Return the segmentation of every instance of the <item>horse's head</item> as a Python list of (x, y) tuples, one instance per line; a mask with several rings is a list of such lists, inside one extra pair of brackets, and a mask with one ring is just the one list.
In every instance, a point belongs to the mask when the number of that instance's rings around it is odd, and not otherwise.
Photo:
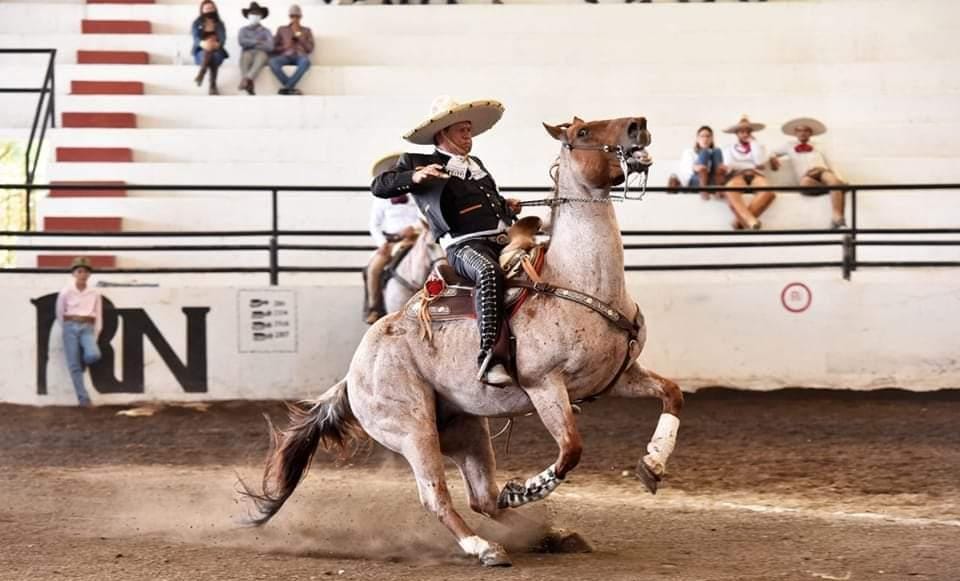
[(568, 153), (575, 173), (583, 184), (593, 189), (606, 189), (619, 184), (631, 173), (645, 171), (651, 162), (644, 149), (652, 142), (645, 117), (630, 117), (589, 122), (574, 117), (573, 122), (552, 126), (544, 123), (544, 127), (551, 136), (561, 142)]

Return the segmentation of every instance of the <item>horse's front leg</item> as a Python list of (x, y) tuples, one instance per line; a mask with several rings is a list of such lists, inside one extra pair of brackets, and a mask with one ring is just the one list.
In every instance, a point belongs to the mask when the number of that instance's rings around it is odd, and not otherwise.
[(636, 473), (651, 493), (655, 493), (666, 471), (666, 464), (675, 447), (679, 423), (679, 417), (683, 404), (683, 394), (676, 383), (642, 367), (635, 360), (624, 372), (608, 394), (612, 396), (637, 398), (638, 397), (656, 397), (662, 400), (662, 412), (653, 435), (647, 446), (647, 453), (638, 464)]
[(556, 441), (560, 449), (557, 461), (541, 473), (523, 482), (516, 480), (506, 483), (499, 496), (498, 504), (501, 508), (516, 507), (545, 498), (563, 481), (565, 477), (579, 462), (582, 451), (582, 441), (576, 426), (574, 415), (568, 396), (566, 386), (562, 380), (549, 378), (541, 386), (524, 388), (535, 408), (543, 424)]

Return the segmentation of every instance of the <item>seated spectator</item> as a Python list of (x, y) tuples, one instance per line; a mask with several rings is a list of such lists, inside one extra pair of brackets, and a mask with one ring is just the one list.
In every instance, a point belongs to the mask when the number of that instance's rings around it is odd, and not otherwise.
[[(826, 133), (826, 128), (824, 124), (812, 118), (798, 118), (785, 123), (782, 128), (783, 133), (797, 137), (796, 141), (788, 142), (774, 151), (770, 159), (771, 170), (777, 171), (780, 166), (779, 156), (787, 156), (790, 160), (799, 186), (822, 187), (822, 189), (803, 192), (804, 195), (824, 195), (829, 189), (822, 186), (841, 186), (846, 185), (831, 168), (819, 146), (815, 146), (810, 140), (811, 136)], [(833, 230), (846, 227), (844, 207), (845, 199), (843, 190), (836, 189), (830, 192), (831, 196), (832, 216), (830, 225)]]
[[(686, 150), (682, 154), (677, 174), (671, 175), (668, 181), (668, 189), (674, 189), (682, 187), (696, 188), (702, 186), (721, 186), (725, 184), (727, 168), (723, 163), (723, 155), (721, 150), (715, 146), (713, 132), (709, 126), (703, 126), (698, 129), (694, 147)], [(703, 199), (709, 199), (710, 194), (704, 191), (700, 193)], [(718, 193), (718, 198), (723, 195)]]
[(241, 80), (239, 88), (251, 95), (255, 94), (254, 81), (267, 62), (274, 47), (274, 41), (271, 32), (260, 23), (269, 15), (269, 9), (261, 6), (256, 2), (251, 2), (249, 7), (241, 11), (244, 17), (250, 22), (239, 30), (238, 40), (242, 50), (240, 67), (241, 73)]
[[(762, 173), (767, 160), (764, 146), (753, 137), (753, 132), (764, 129), (765, 124), (751, 123), (745, 114), (738, 123), (724, 130), (725, 133), (737, 134), (737, 141), (723, 149), (723, 157), (728, 169), (728, 177), (726, 185), (730, 187), (762, 187), (770, 185)], [(773, 191), (760, 191), (755, 194), (749, 206), (745, 203), (742, 192), (730, 191), (724, 194), (735, 217), (733, 228), (759, 229), (763, 226), (758, 218), (769, 206), (775, 197)]]
[[(282, 86), (278, 94), (291, 95), (299, 95), (303, 93), (296, 86), (311, 65), (309, 55), (314, 51), (314, 40), (310, 28), (301, 26), (302, 10), (298, 5), (294, 4), (289, 9), (290, 25), (279, 27), (275, 36), (275, 44), (277, 55), (270, 59), (269, 64), (272, 71)], [(283, 70), (284, 65), (296, 65), (296, 70), (293, 76), (288, 77)]]
[(200, 69), (195, 79), (197, 86), (202, 85), (205, 76), (209, 71), (209, 94), (218, 95), (217, 78), (219, 68), (225, 59), (229, 56), (224, 47), (226, 39), (225, 26), (218, 13), (216, 4), (211, 0), (204, 0), (200, 6), (200, 15), (192, 24), (193, 45), (192, 52), (196, 64), (200, 65)]
[[(367, 324), (372, 324), (385, 315), (385, 309), (383, 295), (383, 271), (392, 258), (397, 247), (413, 244), (420, 232), (421, 222), (419, 209), (409, 193), (388, 199), (374, 198), (369, 223), (370, 234), (378, 248), (370, 260), (364, 274), (367, 301), (365, 320)], [(375, 178), (385, 171), (394, 169), (401, 154), (395, 153), (386, 156), (375, 162), (371, 172)]]

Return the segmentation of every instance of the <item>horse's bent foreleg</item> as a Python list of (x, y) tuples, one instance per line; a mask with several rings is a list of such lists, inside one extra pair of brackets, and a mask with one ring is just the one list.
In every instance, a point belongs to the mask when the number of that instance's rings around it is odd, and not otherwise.
[(633, 362), (624, 372), (608, 394), (612, 396), (627, 397), (656, 397), (662, 400), (662, 412), (653, 435), (647, 446), (647, 453), (638, 465), (637, 474), (652, 493), (656, 492), (659, 483), (666, 471), (666, 464), (675, 447), (679, 423), (679, 417), (683, 404), (683, 394), (676, 383), (640, 366), (637, 362)]
[(577, 428), (565, 385), (560, 381), (549, 381), (540, 386), (525, 389), (542, 422), (560, 447), (559, 454), (556, 462), (541, 473), (523, 482), (515, 481), (508, 482), (500, 493), (499, 507), (517, 507), (527, 503), (545, 498), (562, 482), (565, 477), (579, 462), (582, 451), (582, 442)]
[(479, 558), (482, 564), (489, 566), (509, 566), (511, 563), (504, 548), (498, 544), (489, 542), (478, 536), (455, 510), (445, 479), (443, 461), (439, 439), (435, 432), (413, 435), (403, 449), (403, 454), (411, 465), (417, 481), (421, 502), (426, 509), (434, 514), (454, 535), (463, 551)]

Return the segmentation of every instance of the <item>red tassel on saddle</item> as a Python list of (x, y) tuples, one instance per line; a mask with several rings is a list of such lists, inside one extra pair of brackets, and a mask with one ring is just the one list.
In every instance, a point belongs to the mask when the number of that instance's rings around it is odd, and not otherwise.
[(431, 276), (424, 284), (424, 289), (428, 297), (432, 298), (440, 295), (445, 290), (446, 286), (445, 282), (441, 279), (435, 276)]

